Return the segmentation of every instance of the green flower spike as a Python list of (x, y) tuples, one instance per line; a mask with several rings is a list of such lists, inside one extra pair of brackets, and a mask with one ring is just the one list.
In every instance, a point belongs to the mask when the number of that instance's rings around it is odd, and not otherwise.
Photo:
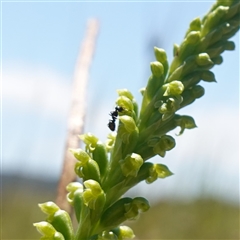
[(163, 158), (167, 152), (175, 147), (175, 139), (168, 133), (180, 126), (179, 136), (187, 129), (196, 128), (195, 120), (189, 116), (176, 114), (178, 110), (192, 103), (203, 96), (205, 91), (200, 82), (216, 82), (214, 74), (210, 69), (215, 65), (223, 62), (222, 52), (229, 50), (235, 50), (235, 43), (229, 39), (239, 30), (240, 26), (239, 16), (240, 12), (240, 0), (218, 0), (203, 19), (196, 18), (191, 22), (182, 43), (178, 45), (174, 44), (173, 50), (174, 58), (171, 64), (168, 63), (167, 54), (163, 49), (154, 47), (155, 60), (150, 63), (151, 74), (146, 86), (141, 90), (142, 98), (141, 108), (138, 110), (138, 105), (131, 92), (126, 89), (117, 90), (118, 96), (112, 121), (119, 123), (117, 131), (108, 135), (108, 139), (105, 145), (90, 133), (79, 136), (85, 144), (85, 152), (81, 149), (70, 149), (76, 159), (75, 171), (84, 183), (70, 183), (67, 187), (68, 192), (67, 197), (68, 202), (73, 206), (78, 224), (75, 235), (73, 233), (72, 225), (69, 215), (55, 204), (50, 202), (39, 205), (42, 211), (48, 215), (47, 220), (33, 224), (43, 236), (41, 239), (56, 240), (115, 240), (132, 239), (134, 235), (131, 229), (121, 225), (124, 221), (137, 219), (140, 213), (149, 210), (149, 204), (147, 200), (141, 197), (134, 198), (122, 197), (128, 190), (142, 181), (151, 183), (160, 178), (166, 178), (173, 174), (166, 165), (147, 161), (157, 155)]
[(71, 220), (69, 215), (66, 211), (59, 209), (59, 208), (55, 203), (51, 202), (45, 202), (47, 203), (39, 204), (39, 206), (42, 211), (43, 212), (48, 215), (47, 222), (51, 224), (55, 229), (63, 235), (65, 240), (72, 240), (73, 238), (73, 229)]
[(49, 223), (45, 221), (43, 221), (41, 222), (35, 223), (33, 224), (37, 229), (39, 233), (43, 235), (44, 236), (40, 238), (42, 239), (51, 240), (65, 240), (64, 236), (59, 232), (57, 232), (53, 226)]

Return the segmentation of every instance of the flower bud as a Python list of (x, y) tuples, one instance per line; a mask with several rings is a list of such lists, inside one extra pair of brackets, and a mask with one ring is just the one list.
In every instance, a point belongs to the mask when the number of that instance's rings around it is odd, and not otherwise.
[(130, 176), (135, 177), (137, 176), (139, 170), (143, 163), (143, 160), (140, 155), (136, 154), (137, 153), (133, 153), (128, 155), (127, 155), (124, 160), (120, 160), (120, 162), (119, 162), (124, 176), (126, 177)]
[(176, 57), (178, 56), (179, 52), (179, 45), (178, 44), (174, 44), (173, 49), (173, 56)]
[(122, 116), (121, 117), (120, 115), (119, 120), (123, 123), (124, 127), (128, 133), (130, 133), (136, 130), (136, 126), (135, 122), (132, 117), (125, 115)]
[(157, 61), (163, 64), (167, 61), (167, 55), (165, 50), (161, 48), (154, 47), (154, 51), (155, 55)]
[(164, 71), (164, 67), (163, 66), (160, 62), (156, 61), (155, 62), (151, 62), (150, 64), (152, 73), (155, 77), (159, 78), (163, 75)]
[(52, 215), (57, 211), (61, 209), (54, 203), (55, 202), (50, 201), (40, 204), (38, 204), (38, 205), (43, 213), (44, 213), (48, 215)]
[(130, 227), (126, 226), (120, 226), (120, 227), (113, 229), (112, 228), (112, 232), (116, 235), (118, 240), (131, 239), (133, 239), (135, 236), (132, 229)]
[(206, 82), (216, 82), (215, 76), (213, 72), (206, 70), (200, 72), (201, 76), (201, 79)]
[(162, 114), (162, 120), (164, 121), (171, 117), (180, 107), (180, 105), (183, 99), (181, 95), (177, 95), (176, 97), (171, 97), (166, 100), (166, 102), (161, 105), (158, 110)]
[(222, 43), (224, 50), (230, 50), (228, 51), (235, 50), (235, 43), (232, 41), (224, 41), (226, 42)]
[(82, 192), (83, 194), (83, 185), (81, 183), (77, 182), (73, 182), (69, 184), (68, 183), (67, 190), (69, 193), (67, 195), (67, 199), (70, 204), (73, 205), (75, 212), (76, 217), (78, 222), (80, 221), (80, 217), (81, 211), (84, 206), (83, 205)]
[(209, 56), (211, 59), (221, 54), (224, 50), (223, 46), (219, 44), (214, 44), (214, 45), (210, 47), (210, 48), (206, 50), (206, 52)]
[(88, 151), (92, 152), (95, 148), (96, 145), (98, 141), (98, 138), (93, 135), (94, 134), (88, 133), (87, 134), (79, 135), (79, 137), (86, 145), (87, 152)]
[(106, 148), (102, 142), (98, 141), (98, 142), (93, 152), (91, 153), (93, 154), (92, 156), (93, 158), (97, 163), (98, 164), (101, 176), (101, 177), (104, 176), (105, 173), (107, 169), (108, 163), (108, 159), (107, 152)]
[(167, 88), (163, 96), (175, 96), (179, 95), (183, 92), (184, 88), (184, 86), (180, 81), (174, 80), (176, 81), (172, 81), (166, 85), (167, 87)]
[(197, 127), (193, 118), (189, 116), (184, 115), (180, 116), (181, 115), (176, 115), (175, 118), (175, 123), (177, 127), (178, 125), (181, 129), (178, 135), (181, 135), (184, 131), (186, 129), (191, 129)]
[(118, 95), (120, 96), (124, 96), (128, 98), (132, 101), (134, 98), (131, 92), (127, 89), (121, 89), (117, 90)]
[(200, 41), (200, 32), (198, 31), (190, 31), (180, 46), (178, 50), (178, 58), (173, 60), (171, 67), (171, 69), (170, 73), (172, 73), (173, 69), (172, 66), (176, 65), (175, 66), (175, 68), (176, 68), (183, 64), (183, 63), (189, 56), (194, 55), (196, 51), (195, 50), (198, 45), (198, 44)]
[(83, 193), (83, 198), (85, 205), (87, 205), (90, 209), (97, 210), (102, 209), (105, 203), (105, 194), (102, 189), (100, 185), (97, 181), (92, 180), (88, 180), (84, 182), (84, 186), (86, 187), (85, 191)]
[[(225, 20), (233, 18), (235, 15), (238, 15), (239, 18), (239, 1), (238, 3), (231, 5), (229, 4), (230, 7), (227, 13), (224, 17), (224, 19), (227, 19)], [(231, 0), (230, 2), (232, 2)]]
[(132, 100), (125, 96), (119, 96), (117, 100), (116, 99), (116, 103), (119, 107), (120, 105), (124, 110), (124, 112), (128, 112), (132, 113), (132, 112), (134, 108)]
[(90, 157), (86, 152), (79, 148), (77, 149), (69, 149), (70, 151), (74, 156), (80, 163), (80, 166), (83, 166), (89, 161)]
[(142, 197), (135, 197), (133, 200), (132, 204), (136, 206), (137, 206), (137, 207), (140, 213), (141, 212), (145, 212), (149, 210), (150, 206), (148, 200)]
[(101, 179), (100, 173), (99, 166), (96, 161), (92, 160), (94, 159), (89, 159), (89, 161), (82, 167), (81, 172), (83, 175), (82, 177), (84, 181), (90, 179), (94, 180), (100, 183), (101, 182), (100, 178)]
[(144, 162), (139, 171), (138, 172), (138, 176), (137, 174), (136, 178), (132, 178), (130, 182), (129, 183), (130, 186), (134, 186), (140, 182), (147, 179), (150, 175), (150, 172), (152, 168), (153, 164), (154, 163), (148, 162)]
[(41, 222), (35, 223), (33, 224), (37, 229), (39, 233), (43, 235), (44, 236), (40, 239), (57, 240), (65, 240), (64, 236), (61, 233), (57, 232), (51, 224), (45, 221), (43, 221)]
[(54, 236), (54, 235), (56, 231), (53, 226), (49, 223), (45, 221), (40, 221), (42, 222), (35, 223), (33, 224), (37, 229), (40, 234), (51, 237)]
[(203, 96), (205, 92), (204, 88), (201, 86), (199, 85), (194, 86), (191, 90), (191, 95), (196, 99), (197, 99)]
[(196, 45), (200, 40), (201, 36), (199, 31), (191, 31), (191, 33), (190, 31), (186, 37), (186, 40), (188, 44), (192, 44)]
[(220, 54), (219, 56), (217, 56), (211, 59), (214, 64), (219, 65), (223, 62), (223, 58)]
[(160, 48), (154, 47), (154, 51), (156, 59), (156, 60), (162, 64), (164, 71), (163, 76), (164, 74), (164, 78), (165, 78), (168, 71), (169, 66), (167, 58), (167, 55), (164, 49)]
[(133, 199), (132, 202), (125, 204), (125, 211), (126, 211), (125, 215), (129, 220), (133, 220), (138, 218), (140, 212), (144, 212), (148, 210), (150, 207), (148, 202), (145, 198), (141, 197), (137, 197)]
[(201, 19), (198, 17), (193, 20), (192, 21), (190, 24), (189, 30), (192, 31), (200, 31), (201, 29)]
[(165, 178), (170, 176), (174, 174), (168, 169), (168, 167), (162, 164), (153, 164), (153, 165), (149, 172), (150, 174), (150, 176), (146, 179), (146, 183), (150, 184), (150, 183), (154, 182), (158, 178)]
[(48, 215), (47, 222), (48, 222), (59, 232), (64, 236), (64, 239), (69, 240), (71, 240), (73, 237), (73, 229), (71, 220), (69, 215), (66, 211), (59, 209), (59, 208), (55, 203), (51, 202), (45, 202), (47, 203), (39, 204), (40, 209), (45, 213)]
[(74, 195), (75, 191), (80, 190), (80, 192), (83, 192), (83, 185), (81, 183), (77, 182), (72, 182), (68, 184), (66, 188), (68, 192), (67, 197), (68, 202), (71, 204), (73, 204), (74, 199)]
[(169, 170), (167, 166), (162, 164), (154, 164), (154, 166), (155, 170), (158, 175), (158, 178), (165, 178), (172, 175), (174, 174)]
[(111, 231), (103, 231), (100, 235), (99, 233), (97, 240), (119, 240), (119, 239), (116, 234)]
[(175, 146), (175, 142), (174, 138), (168, 135), (164, 135), (160, 137), (158, 143), (154, 145), (153, 150), (154, 153), (160, 155), (162, 157), (164, 157), (166, 153), (166, 151), (168, 151), (174, 148)]
[(210, 58), (208, 54), (206, 53), (201, 53), (197, 55), (196, 60), (197, 65), (200, 66), (212, 65), (213, 63)]
[(140, 89), (139, 92), (140, 92), (143, 97), (146, 90), (146, 88), (144, 87)]
[(218, 26), (222, 19), (227, 13), (230, 7), (218, 6), (215, 10), (208, 14), (206, 19), (203, 25), (201, 33), (203, 37), (204, 36), (212, 29), (213, 29)]

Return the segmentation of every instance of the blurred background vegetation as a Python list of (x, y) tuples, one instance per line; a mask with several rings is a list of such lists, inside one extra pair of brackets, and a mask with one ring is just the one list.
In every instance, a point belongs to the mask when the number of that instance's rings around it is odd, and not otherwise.
[[(153, 205), (148, 212), (141, 214), (139, 219), (135, 221), (130, 221), (125, 224), (133, 228), (137, 239), (157, 239), (161, 240), (166, 239), (218, 239), (235, 240), (239, 239), (239, 206), (206, 196), (202, 196), (202, 198), (194, 199), (190, 201), (186, 201), (174, 199), (168, 199), (160, 200)], [(2, 175), (2, 182), (4, 193), (0, 210), (2, 218), (2, 240), (25, 239), (39, 239), (40, 237), (32, 223), (44, 220), (46, 215), (42, 214), (36, 204), (55, 199), (57, 182), (42, 181), (14, 176), (6, 176)]]

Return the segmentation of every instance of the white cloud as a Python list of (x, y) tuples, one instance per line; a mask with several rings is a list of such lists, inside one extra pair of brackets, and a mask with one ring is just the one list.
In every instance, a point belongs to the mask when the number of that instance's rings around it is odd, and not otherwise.
[(66, 77), (61, 75), (55, 71), (46, 67), (42, 66), (33, 65), (24, 63), (8, 63), (3, 66), (2, 86), (3, 106), (8, 107), (3, 109), (4, 111), (8, 108), (19, 108), (23, 111), (28, 110), (34, 111), (40, 114), (44, 113), (45, 114), (55, 116), (66, 114), (69, 104), (71, 83)]

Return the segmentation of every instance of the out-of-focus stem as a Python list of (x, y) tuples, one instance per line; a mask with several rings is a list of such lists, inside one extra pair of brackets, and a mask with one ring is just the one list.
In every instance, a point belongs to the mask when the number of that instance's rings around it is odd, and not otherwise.
[(75, 159), (71, 153), (70, 154), (69, 148), (78, 148), (80, 143), (79, 135), (83, 133), (84, 122), (85, 112), (85, 105), (87, 84), (89, 73), (89, 71), (92, 60), (96, 42), (97, 35), (99, 28), (99, 24), (98, 20), (94, 19), (90, 19), (88, 22), (86, 34), (85, 38), (81, 45), (76, 64), (73, 82), (72, 98), (69, 116), (68, 125), (68, 129), (66, 143), (64, 160), (63, 164), (62, 173), (58, 185), (56, 203), (60, 208), (70, 212), (70, 206), (67, 201), (66, 196), (67, 192), (66, 187), (69, 183), (76, 180), (76, 175), (74, 171)]

